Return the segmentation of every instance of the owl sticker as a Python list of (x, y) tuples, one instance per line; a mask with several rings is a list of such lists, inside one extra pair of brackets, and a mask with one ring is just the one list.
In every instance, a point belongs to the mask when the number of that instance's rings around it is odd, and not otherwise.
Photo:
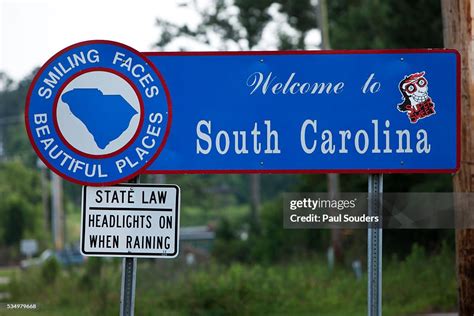
[(417, 72), (405, 77), (399, 84), (399, 89), (402, 96), (403, 102), (397, 105), (400, 112), (406, 112), (409, 119), (412, 124), (416, 123), (420, 120), (435, 114), (435, 105), (428, 93), (428, 81), (425, 76), (425, 71)]

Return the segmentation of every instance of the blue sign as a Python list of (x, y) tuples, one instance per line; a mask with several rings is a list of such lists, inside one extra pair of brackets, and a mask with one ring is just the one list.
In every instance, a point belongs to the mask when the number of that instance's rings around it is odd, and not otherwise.
[(458, 51), (446, 49), (415, 50), (262, 52), (140, 53), (122, 44), (106, 41), (91, 41), (73, 45), (58, 53), (42, 67), (30, 87), (25, 114), (27, 130), (34, 148), (43, 161), (53, 170), (65, 178), (78, 183), (92, 185), (106, 185), (118, 183), (142, 173), (451, 173), (459, 169), (460, 149), (460, 57)]
[(43, 66), (34, 79), (28, 94), (25, 115), (27, 131), (34, 148), (39, 156), (49, 168), (68, 180), (81, 184), (102, 185), (112, 184), (126, 180), (143, 171), (160, 152), (165, 142), (171, 120), (171, 103), (169, 94), (163, 80), (155, 67), (145, 56), (129, 47), (111, 41), (91, 41), (81, 43), (68, 47), (54, 56)]
[(165, 149), (146, 172), (153, 173), (242, 173), (248, 172), (271, 173), (380, 173), (384, 172), (403, 173), (453, 173), (459, 168), (459, 89), (460, 85), (459, 54), (456, 50), (433, 49), (429, 50), (257, 52), (208, 53), (145, 53), (165, 77), (173, 102), (173, 123)]

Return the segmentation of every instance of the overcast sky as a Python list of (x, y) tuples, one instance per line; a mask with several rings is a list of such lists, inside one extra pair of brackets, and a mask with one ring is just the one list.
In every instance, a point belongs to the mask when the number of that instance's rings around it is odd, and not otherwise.
[(80, 0), (76, 1), (68, 0), (0, 0), (0, 69), (15, 79), (19, 79), (28, 74), (35, 66), (39, 66), (58, 51), (71, 44), (85, 40), (98, 39), (106, 39), (122, 42), (140, 51), (151, 51), (153, 44), (158, 38), (158, 29), (155, 23), (157, 17), (165, 18), (172, 21), (176, 19), (198, 23), (198, 16), (188, 9), (178, 6), (179, 1), (159, 0)]
[[(142, 52), (154, 50), (153, 45), (159, 38), (159, 29), (156, 24), (157, 17), (178, 24), (186, 24), (191, 27), (198, 26), (200, 18), (193, 6), (184, 6), (183, 4), (195, 1), (201, 10), (213, 0), (48, 0), (0, 0), (0, 70), (5, 72), (14, 79), (18, 80), (29, 74), (34, 67), (40, 66), (58, 51), (72, 44), (82, 41), (96, 39), (105, 39), (121, 42)], [(265, 29), (262, 42), (254, 49), (276, 49), (278, 44), (275, 34), (282, 31), (291, 36), (295, 31), (286, 22), (286, 17), (279, 12), (278, 3), (270, 7), (269, 12), (273, 20)], [(182, 48), (189, 50), (203, 50), (218, 49), (218, 44), (211, 47), (186, 39), (181, 38), (167, 46), (166, 50), (178, 50)], [(320, 41), (320, 30), (312, 30), (306, 37), (306, 47), (316, 49)], [(227, 8), (231, 15), (235, 7)], [(230, 46), (229, 49), (236, 50), (240, 48)]]

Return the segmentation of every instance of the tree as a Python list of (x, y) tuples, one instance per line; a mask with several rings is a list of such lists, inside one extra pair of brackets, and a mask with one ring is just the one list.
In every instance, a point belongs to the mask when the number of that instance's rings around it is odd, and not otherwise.
[(43, 229), (44, 225), (40, 225), (43, 220), (40, 184), (39, 176), (37, 172), (27, 168), (20, 161), (12, 161), (0, 164), (0, 197), (0, 244), (10, 246), (18, 244), (21, 239), (27, 237), (34, 238), (39, 240), (45, 242), (46, 233)]
[(176, 48), (183, 50), (189, 49), (189, 41), (186, 45), (178, 43), (183, 37), (193, 42), (202, 44), (208, 49), (213, 50), (217, 49), (221, 50), (284, 49), (299, 49), (316, 48), (319, 44), (309, 40), (307, 34), (317, 29), (317, 16), (316, 7), (308, 0), (281, 0), (277, 1), (267, 0), (216, 0), (210, 7), (200, 7), (197, 0), (188, 5), (192, 10), (197, 12), (201, 20), (200, 24), (195, 26), (189, 25), (177, 25), (168, 21), (158, 20), (157, 23), (160, 30), (160, 37), (156, 44), (157, 48), (162, 49)]
[[(473, 130), (474, 104), (472, 70), (472, 65), (473, 52), (472, 47), (474, 43), (471, 25), (473, 16), (472, 11), (473, 0), (462, 0), (451, 1), (443, 0), (444, 41), (447, 47), (458, 49), (462, 56), (461, 61), (462, 76), (461, 81), (461, 160), (460, 169), (453, 179), (455, 192), (474, 192), (474, 170), (472, 164), (474, 156)], [(474, 229), (456, 229), (456, 258), (459, 293), (459, 312), (461, 316), (474, 315)], [(465, 201), (455, 201), (456, 215), (456, 221), (472, 224), (472, 214), (474, 206), (471, 198), (464, 198)]]
[(15, 83), (4, 74), (0, 73), (0, 159), (19, 159), (31, 167), (35, 166), (37, 158), (29, 142), (25, 129), (23, 116), (26, 98), (29, 87), (37, 70), (34, 70), (32, 73), (20, 81)]
[(353, 1), (341, 0), (330, 0), (328, 4), (328, 12), (331, 43), (333, 49), (373, 49), (406, 48), (443, 47), (441, 11), (440, 2), (431, 0), (408, 1), (392, 0), (379, 1), (371, 0), (357, 0)]

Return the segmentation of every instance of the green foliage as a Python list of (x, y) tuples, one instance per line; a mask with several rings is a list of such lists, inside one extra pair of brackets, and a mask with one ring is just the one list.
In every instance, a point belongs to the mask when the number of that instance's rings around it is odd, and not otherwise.
[(32, 73), (20, 81), (14, 84), (13, 81), (4, 75), (0, 74), (0, 142), (3, 146), (3, 155), (9, 159), (19, 159), (31, 167), (36, 166), (36, 156), (29, 142), (25, 129), (23, 116), (27, 92), (36, 70), (35, 69)]
[(21, 163), (17, 161), (10, 161), (12, 162), (0, 163), (0, 244), (11, 246), (17, 245), (22, 238), (34, 238), (44, 242), (46, 233), (41, 229), (44, 227), (43, 222), (41, 199), (41, 187), (38, 173), (26, 167)]
[(60, 267), (59, 263), (55, 257), (54, 256), (50, 258), (41, 266), (41, 274), (43, 281), (47, 284), (51, 284), (55, 282), (60, 272)]
[(12, 124), (6, 128), (5, 137), (4, 149), (7, 159), (14, 159), (23, 162), (27, 166), (31, 168), (36, 167), (38, 158), (31, 145), (26, 132), (25, 127), (23, 123), (23, 119), (22, 117), (17, 120), (18, 124)]
[(457, 302), (457, 285), (455, 276), (454, 261), (454, 247), (444, 242), (436, 255), (430, 255), (424, 248), (414, 244), (410, 254), (405, 260), (401, 261), (393, 259), (386, 264), (384, 272), (384, 294), (383, 301), (391, 315), (402, 315), (413, 314), (415, 311), (420, 312), (447, 311), (454, 310)]
[(410, 1), (388, 0), (383, 1), (365, 0), (348, 1), (344, 0), (327, 0), (328, 8), (329, 26), (331, 47), (335, 49), (370, 49), (443, 47), (441, 12), (440, 1), (432, 0)]
[[(249, 201), (250, 197), (249, 180), (248, 175), (241, 174), (223, 175), (167, 175), (166, 181), (169, 183), (178, 183), (182, 191), (182, 207), (181, 222), (183, 226), (196, 225), (206, 225), (215, 220), (224, 217), (240, 221), (249, 219), (243, 215), (249, 211)], [(285, 175), (270, 174), (261, 176), (261, 196), (263, 201), (272, 200), (282, 192), (286, 192), (295, 191), (300, 177), (297, 175)], [(155, 182), (155, 180), (149, 175), (142, 176), (142, 182)]]
[(252, 258), (258, 261), (265, 262), (286, 261), (294, 257), (308, 256), (314, 252), (325, 253), (327, 245), (329, 241), (329, 230), (314, 230), (316, 229), (302, 230), (298, 229), (292, 230), (283, 228), (283, 202), (281, 198), (277, 198), (271, 202), (266, 203), (262, 208), (261, 223), (261, 234), (250, 237), (249, 242), (252, 248)]
[(288, 24), (297, 30), (297, 34), (291, 35), (297, 39), (290, 38), (286, 33), (274, 34), (280, 40), (279, 49), (305, 49), (304, 39), (308, 31), (317, 27), (317, 13), (316, 8), (310, 0), (238, 0), (231, 1), (225, 0), (215, 0), (210, 9), (200, 11), (198, 7), (194, 7), (202, 18), (202, 24), (193, 30), (188, 25), (180, 26), (159, 19), (157, 23), (161, 30), (159, 39), (156, 44), (157, 47), (162, 48), (169, 44), (172, 40), (178, 37), (189, 37), (206, 44), (210, 44), (212, 35), (208, 34), (210, 29), (214, 32), (223, 40), (224, 46), (219, 49), (227, 49), (226, 42), (231, 42), (241, 49), (254, 49), (262, 40), (262, 35), (265, 28), (272, 19), (268, 9), (273, 5), (278, 3), (280, 13), (286, 14), (288, 18)]
[(182, 190), (183, 197), (182, 195), (183, 204), (192, 205), (194, 207), (211, 210), (241, 203), (245, 200), (246, 193), (245, 178), (240, 175), (167, 175), (167, 181), (174, 183), (179, 183)]
[[(329, 270), (325, 261), (314, 257), (294, 259), (285, 264), (261, 265), (257, 264), (249, 265), (238, 263), (225, 266), (212, 263), (202, 266), (198, 269), (186, 268), (176, 271), (174, 267), (153, 261), (140, 261), (138, 272), (136, 304), (136, 313), (140, 315), (156, 315), (157, 311), (162, 315), (339, 315), (366, 315), (366, 301), (367, 279), (357, 280), (352, 271), (340, 268)], [(428, 312), (446, 312), (456, 308), (456, 282), (453, 258), (453, 249), (445, 245), (435, 255), (429, 255), (420, 247), (414, 246), (409, 256), (403, 260), (384, 258), (383, 315), (409, 315)], [(112, 261), (102, 265), (100, 275), (94, 274), (93, 284), (86, 286), (80, 281), (90, 268), (64, 271), (57, 276), (56, 282), (46, 287), (35, 269), (25, 272), (11, 284), (9, 289), (15, 301), (41, 302), (41, 311), (50, 316), (54, 310), (70, 315), (80, 307), (83, 315), (116, 315), (119, 306), (120, 270), (118, 262)]]
[(304, 0), (279, 0), (274, 2), (281, 4), (281, 11), (287, 14), (289, 18), (288, 20), (289, 24), (298, 30), (306, 32), (317, 27), (318, 22), (317, 9), (312, 3), (312, 1)]
[[(283, 201), (278, 198), (265, 204), (261, 211), (261, 227), (259, 233), (254, 233), (245, 225), (240, 222), (232, 222), (225, 218), (220, 221), (216, 234), (216, 239), (213, 249), (213, 256), (222, 263), (230, 263), (234, 261), (247, 262), (255, 262), (268, 263), (282, 261), (287, 261), (294, 257), (309, 256), (314, 252), (325, 252), (325, 248), (329, 240), (329, 230), (291, 230), (283, 228), (283, 220), (282, 215)], [(249, 234), (248, 239), (240, 237), (242, 233)]]
[(87, 260), (85, 267), (85, 270), (80, 282), (83, 287), (86, 288), (93, 286), (96, 279), (100, 278), (103, 266), (103, 258), (92, 257)]
[(251, 254), (251, 248), (247, 240), (242, 240), (239, 233), (246, 232), (241, 223), (232, 223), (228, 218), (222, 218), (218, 226), (216, 233), (216, 239), (214, 242), (212, 250), (213, 257), (220, 261), (228, 264), (234, 261), (249, 262)]
[(5, 245), (12, 246), (19, 243), (22, 238), (24, 234), (25, 226), (25, 213), (29, 211), (28, 209), (29, 205), (19, 196), (17, 194), (13, 195), (6, 196), (6, 197), (2, 204), (2, 233), (0, 238), (4, 241)]
[[(248, 41), (249, 48), (253, 47), (259, 43), (261, 39), (263, 29), (270, 20), (270, 16), (266, 10), (273, 1), (271, 0), (251, 1), (253, 0), (235, 0), (235, 5), (239, 8), (239, 12), (238, 17), (240, 23), (246, 31), (245, 37)], [(224, 6), (221, 10), (225, 8), (225, 0), (218, 0), (217, 3), (221, 2)], [(216, 24), (213, 19), (208, 22)], [(215, 9), (219, 8), (218, 4)]]
[[(120, 298), (120, 269), (118, 264), (114, 261), (108, 262), (107, 269), (102, 269), (101, 275), (95, 275), (90, 284), (86, 285), (83, 281), (85, 275), (89, 273), (81, 267), (72, 267), (68, 269), (61, 268), (56, 260), (53, 260), (40, 267), (33, 267), (29, 269), (18, 273), (9, 286), (8, 289), (12, 296), (12, 301), (29, 302), (35, 302), (41, 306), (35, 313), (41, 315), (117, 315)], [(32, 314), (30, 310), (28, 314)]]

